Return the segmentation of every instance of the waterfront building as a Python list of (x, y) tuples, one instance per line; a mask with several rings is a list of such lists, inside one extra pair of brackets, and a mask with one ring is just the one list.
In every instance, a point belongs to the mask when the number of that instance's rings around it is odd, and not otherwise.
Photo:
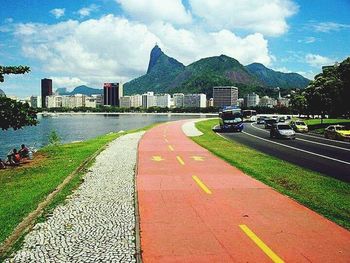
[(213, 97), (214, 107), (218, 107), (221, 108), (227, 106), (235, 106), (237, 105), (238, 93), (238, 88), (233, 86), (215, 86), (217, 87), (213, 87)]
[(62, 107), (62, 104), (63, 96), (57, 95), (59, 96), (55, 95), (49, 95), (51, 96), (46, 96), (45, 98), (45, 102), (46, 108), (58, 108)]
[(96, 108), (97, 106), (97, 100), (96, 98), (91, 96), (92, 97), (85, 96), (84, 103), (84, 107), (91, 108)]
[(248, 94), (246, 95), (244, 99), (244, 103), (245, 107), (249, 108), (250, 107), (256, 107), (259, 103), (260, 98), (259, 95), (253, 92), (254, 93)]
[(123, 95), (123, 85), (120, 83), (104, 83), (104, 105), (106, 105), (120, 107), (120, 99)]
[(184, 107), (186, 108), (190, 107), (195, 108), (205, 108), (206, 106), (206, 95), (204, 94), (185, 94), (184, 97)]
[(102, 106), (104, 102), (104, 99), (102, 94), (92, 94), (91, 97), (95, 99), (96, 103), (96, 107)]
[(171, 97), (170, 94), (156, 94), (155, 97), (155, 103), (157, 107), (166, 108), (166, 107), (170, 108), (171, 101)]
[(156, 106), (155, 101), (155, 99), (154, 92), (148, 92), (142, 95), (142, 106), (143, 108), (147, 108)]
[(131, 98), (131, 107), (136, 108), (142, 107), (142, 95), (138, 94), (134, 95), (132, 95)]
[(120, 107), (123, 108), (131, 108), (131, 96), (124, 96), (120, 98)]
[(183, 108), (184, 106), (184, 94), (182, 93), (174, 93), (173, 95), (174, 107), (177, 108)]
[(47, 107), (46, 101), (46, 97), (49, 96), (53, 95), (52, 90), (52, 79), (48, 79), (44, 78), (45, 79), (41, 79), (41, 93), (42, 103), (42, 107), (45, 108)]
[(207, 102), (207, 107), (213, 107), (214, 105), (213, 98), (210, 98)]
[(31, 96), (30, 99), (30, 103), (31, 107), (36, 108), (41, 108), (42, 106), (41, 96)]

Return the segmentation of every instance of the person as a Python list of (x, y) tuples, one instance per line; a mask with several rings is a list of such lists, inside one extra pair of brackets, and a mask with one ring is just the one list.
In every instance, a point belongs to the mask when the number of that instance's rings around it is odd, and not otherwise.
[(7, 155), (8, 159), (8, 161), (7, 161), (9, 165), (18, 165), (20, 162), (21, 157), (20, 156), (19, 151), (18, 153), (17, 149), (12, 149), (14, 150)]
[(5, 169), (6, 167), (5, 163), (1, 158), (0, 160), (0, 169)]
[(29, 149), (23, 144), (22, 143), (21, 148), (19, 151), (20, 157), (23, 158), (28, 158), (29, 156)]

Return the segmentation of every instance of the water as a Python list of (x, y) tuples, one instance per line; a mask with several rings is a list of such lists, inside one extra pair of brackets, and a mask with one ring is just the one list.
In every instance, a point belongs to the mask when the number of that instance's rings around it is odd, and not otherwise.
[(189, 116), (184, 115), (180, 116), (168, 115), (156, 115), (138, 114), (122, 115), (114, 114), (102, 115), (84, 114), (68, 115), (60, 115), (57, 117), (43, 117), (38, 114), (38, 119), (40, 123), (36, 126), (30, 126), (16, 131), (12, 130), (4, 131), (0, 131), (0, 158), (4, 158), (11, 149), (15, 148), (19, 149), (22, 143), (30, 147), (38, 149), (48, 144), (48, 139), (50, 134), (53, 130), (57, 132), (60, 138), (62, 143), (67, 143), (75, 141), (81, 141), (111, 132), (117, 132), (121, 130), (127, 130), (140, 128), (154, 123), (193, 118), (198, 118), (198, 116)]

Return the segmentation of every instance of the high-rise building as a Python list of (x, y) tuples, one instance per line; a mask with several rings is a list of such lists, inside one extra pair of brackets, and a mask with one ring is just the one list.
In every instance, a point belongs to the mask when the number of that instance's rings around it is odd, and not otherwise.
[(165, 108), (166, 107), (170, 108), (171, 97), (170, 94), (156, 94), (155, 97), (155, 103), (157, 107)]
[(142, 95), (142, 106), (143, 108), (147, 108), (156, 106), (154, 92), (148, 92)]
[(213, 87), (213, 95), (214, 107), (218, 107), (221, 108), (227, 106), (235, 106), (237, 105), (238, 93), (238, 88), (233, 86), (216, 86), (218, 87)]
[(245, 99), (244, 102), (245, 106), (249, 108), (250, 107), (256, 107), (259, 103), (260, 98), (257, 94), (253, 92), (254, 93), (248, 94), (246, 95), (244, 99)]
[(191, 107), (192, 108), (206, 108), (206, 104), (207, 100), (206, 99), (206, 95), (204, 94), (185, 94), (184, 97), (184, 107), (187, 108)]
[(123, 87), (121, 83), (104, 83), (104, 105), (107, 105), (120, 107), (120, 99), (123, 95)]
[(136, 94), (137, 95), (132, 95), (131, 98), (131, 107), (136, 108), (142, 107), (142, 95)]
[(130, 108), (131, 106), (131, 96), (124, 96), (120, 98), (120, 107), (123, 108)]
[(36, 108), (41, 108), (42, 105), (41, 96), (31, 96), (30, 99), (30, 103), (31, 107)]
[(53, 95), (52, 90), (52, 79), (47, 79), (45, 78), (41, 80), (41, 94), (42, 104), (42, 108), (46, 108), (47, 106), (46, 101), (46, 97), (49, 96)]
[(174, 107), (177, 108), (183, 108), (184, 106), (184, 94), (182, 93), (174, 93), (173, 95)]

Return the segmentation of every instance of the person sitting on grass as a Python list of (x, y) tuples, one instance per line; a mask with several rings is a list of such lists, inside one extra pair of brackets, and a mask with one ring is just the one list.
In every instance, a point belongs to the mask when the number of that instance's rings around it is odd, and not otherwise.
[(21, 148), (19, 151), (20, 157), (23, 158), (28, 158), (29, 156), (29, 149), (23, 144), (22, 143)]
[(6, 166), (5, 162), (1, 159), (0, 160), (0, 169), (5, 169), (6, 167)]
[(19, 165), (20, 161), (21, 158), (19, 152), (18, 154), (17, 149), (13, 149), (13, 151), (8, 154), (7, 157), (8, 157), (7, 164), (12, 165)]

